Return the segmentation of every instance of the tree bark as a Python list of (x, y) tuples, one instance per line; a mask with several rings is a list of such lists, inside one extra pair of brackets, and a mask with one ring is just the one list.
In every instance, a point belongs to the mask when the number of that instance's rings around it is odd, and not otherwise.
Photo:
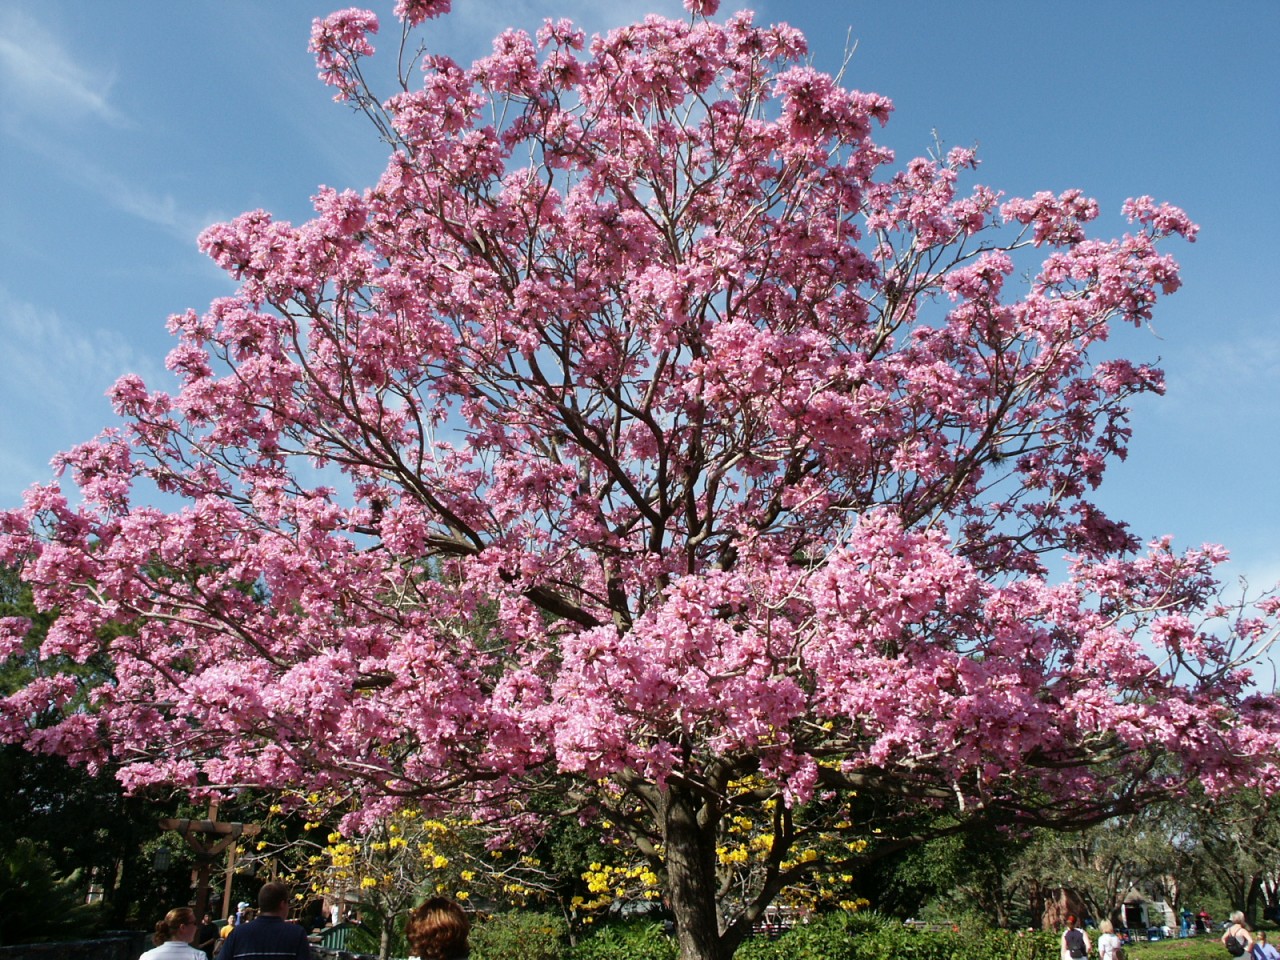
[(1250, 927), (1256, 929), (1258, 913), (1258, 906), (1261, 900), (1262, 889), (1259, 877), (1255, 875), (1248, 884), (1246, 896), (1242, 907)]
[(680, 960), (730, 960), (732, 950), (721, 935), (716, 899), (715, 822), (699, 821), (699, 801), (686, 787), (669, 784), (662, 798), (662, 808), (670, 909), (675, 919)]

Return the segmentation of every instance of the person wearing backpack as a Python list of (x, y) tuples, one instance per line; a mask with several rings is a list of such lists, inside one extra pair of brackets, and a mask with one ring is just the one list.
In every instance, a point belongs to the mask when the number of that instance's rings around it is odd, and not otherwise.
[(1233, 957), (1240, 957), (1252, 954), (1254, 943), (1252, 935), (1244, 924), (1245, 918), (1243, 912), (1237, 910), (1231, 914), (1230, 921), (1221, 939), (1229, 954)]
[(1066, 920), (1067, 928), (1061, 937), (1061, 960), (1081, 960), (1089, 955), (1093, 946), (1086, 932), (1077, 926), (1077, 918), (1073, 915), (1067, 915)]

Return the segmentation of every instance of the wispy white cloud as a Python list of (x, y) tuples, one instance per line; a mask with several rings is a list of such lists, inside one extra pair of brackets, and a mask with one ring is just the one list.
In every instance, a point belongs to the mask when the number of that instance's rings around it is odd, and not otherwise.
[(138, 126), (110, 100), (115, 75), (110, 70), (87, 67), (83, 58), (37, 18), (15, 6), (0, 8), (0, 85), (6, 93), (0, 99), (0, 126), (7, 141), (39, 157), (70, 183), (93, 194), (120, 211), (160, 227), (185, 243), (192, 243), (201, 229), (216, 218), (185, 211), (173, 196), (139, 183), (135, 174), (115, 172), (78, 145), (102, 136), (101, 126), (94, 133), (93, 120), (128, 136)]
[(77, 151), (37, 137), (29, 137), (26, 142), (27, 147), (58, 168), (62, 176), (82, 189), (96, 195), (116, 209), (163, 229), (186, 244), (193, 244), (200, 231), (219, 218), (212, 213), (197, 214), (183, 208), (172, 194), (153, 190), (115, 172)]
[(1184, 364), (1189, 385), (1198, 389), (1211, 386), (1218, 391), (1225, 387), (1239, 389), (1258, 384), (1274, 384), (1280, 381), (1280, 343), (1273, 336), (1247, 335), (1219, 338), (1205, 344)]
[[(1157, 403), (1142, 404), (1152, 422), (1178, 423), (1180, 431), (1187, 428), (1219, 431), (1219, 443), (1231, 436), (1236, 443), (1245, 442), (1245, 431), (1266, 429), (1269, 437), (1274, 434), (1272, 417), (1280, 398), (1280, 342), (1271, 336), (1249, 330), (1240, 330), (1230, 337), (1211, 338), (1201, 337), (1189, 348), (1172, 351), (1159, 362), (1167, 374), (1167, 395)], [(1263, 446), (1268, 455), (1275, 448)]]
[[(73, 423), (87, 406), (101, 417), (105, 410), (101, 398), (87, 397), (86, 384), (95, 383), (99, 394), (111, 380), (109, 371), (127, 353), (107, 335), (76, 337), (54, 314), (17, 299), (0, 287), (0, 336), (7, 346), (0, 358), (0, 504), (15, 504), (21, 492), (33, 483), (50, 480), (49, 459), (73, 434)], [(98, 430), (92, 428), (78, 439), (86, 439)]]
[(104, 327), (82, 328), (60, 316), (57, 312), (23, 299), (0, 284), (0, 340), (6, 347), (0, 354), (0, 504), (16, 504), (21, 492), (33, 483), (50, 480), (49, 460), (60, 450), (91, 438), (112, 422), (113, 415), (105, 395), (109, 387), (125, 372), (137, 372), (151, 385), (162, 388), (168, 385), (168, 374), (157, 359), (136, 348), (121, 332)]
[(0, 360), (0, 389), (7, 405), (15, 403), (37, 403), (48, 416), (65, 419), (77, 414), (86, 396), (101, 397), (118, 376), (156, 362), (141, 355), (119, 332), (102, 327), (81, 329), (63, 320), (58, 313), (22, 299), (0, 285), (0, 340), (6, 345)]
[(40, 157), (68, 183), (95, 196), (108, 205), (126, 214), (161, 228), (187, 246), (193, 246), (198, 235), (207, 225), (226, 218), (212, 212), (196, 213), (184, 207), (171, 193), (154, 190), (112, 170), (76, 149), (39, 135), (31, 135), (24, 138), (23, 145), (32, 153)]
[(109, 99), (114, 77), (109, 71), (94, 72), (38, 21), (15, 7), (0, 8), (0, 75), (4, 77), (5, 95), (0, 101), (0, 112), (8, 126), (16, 122), (61, 125), (79, 123), (91, 118), (116, 127), (129, 126), (129, 121)]

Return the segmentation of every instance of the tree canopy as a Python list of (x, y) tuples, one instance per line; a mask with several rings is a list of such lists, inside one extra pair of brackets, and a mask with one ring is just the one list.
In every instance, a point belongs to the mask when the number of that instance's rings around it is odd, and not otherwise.
[[(364, 193), (319, 189), (313, 219), (296, 227), (257, 209), (203, 233), (201, 247), (241, 284), (237, 294), (171, 318), (173, 391), (124, 376), (111, 391), (124, 423), (59, 458), (77, 489), (40, 485), (0, 519), (0, 561), (22, 564), (40, 609), (58, 612), (41, 650), (46, 657), (109, 658), (112, 675), (56, 724), (32, 729), (29, 718), (78, 694), (71, 670), (39, 677), (5, 699), (0, 735), (91, 763), (114, 761), (126, 786), (173, 782), (196, 793), (293, 783), (356, 797), (369, 823), (399, 805), (457, 806), (514, 834), (537, 829), (530, 793), (559, 795), (562, 812), (624, 837), (653, 864), (675, 915), (683, 958), (726, 958), (780, 890), (833, 863), (853, 866), (919, 841), (921, 824), (1083, 825), (1274, 761), (1280, 736), (1275, 697), (1252, 691), (1247, 664), (1275, 630), (1276, 600), (1243, 611), (1216, 600), (1216, 546), (1175, 553), (1168, 539), (1146, 544), (1090, 500), (1109, 462), (1126, 454), (1129, 401), (1164, 389), (1158, 368), (1095, 354), (1116, 324), (1143, 325), (1180, 280), (1163, 242), (1197, 232), (1182, 210), (1141, 196), (1124, 205), (1133, 230), (1114, 240), (1088, 234), (1098, 206), (1079, 190), (1012, 198), (970, 180), (977, 156), (963, 147), (901, 163), (871, 138), (892, 104), (812, 68), (799, 32), (690, 0), (687, 21), (652, 18), (589, 40), (566, 20), (531, 35), (509, 30), (470, 68), (414, 44), (414, 28), (449, 9), (447, 0), (402, 0), (400, 90), (385, 98), (364, 83), (377, 18), (354, 8), (316, 21), (311, 42), (325, 82), (368, 116), (392, 149), (384, 176)], [(716, 855), (732, 825), (761, 837), (747, 866)], [(26, 621), (6, 621), (2, 652), (19, 649)]]

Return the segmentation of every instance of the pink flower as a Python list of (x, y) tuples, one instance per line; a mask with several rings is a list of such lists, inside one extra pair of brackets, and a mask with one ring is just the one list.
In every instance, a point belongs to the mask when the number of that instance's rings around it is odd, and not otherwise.
[(1182, 210), (1167, 203), (1163, 203), (1157, 206), (1151, 196), (1143, 196), (1138, 198), (1126, 200), (1122, 208), (1124, 215), (1132, 222), (1138, 222), (1150, 227), (1157, 236), (1180, 235), (1190, 242), (1194, 242), (1199, 229)]
[(450, 12), (452, 5), (451, 0), (397, 0), (394, 10), (394, 15), (414, 26), (418, 26), (426, 20), (438, 17)]
[(353, 73), (355, 62), (359, 57), (373, 55), (374, 49), (368, 39), (369, 35), (377, 32), (379, 24), (376, 15), (370, 11), (353, 7), (333, 13), (322, 19), (313, 20), (309, 50), (315, 55), (321, 78), (326, 84), (339, 88), (335, 100), (345, 99), (356, 92), (357, 82)]

